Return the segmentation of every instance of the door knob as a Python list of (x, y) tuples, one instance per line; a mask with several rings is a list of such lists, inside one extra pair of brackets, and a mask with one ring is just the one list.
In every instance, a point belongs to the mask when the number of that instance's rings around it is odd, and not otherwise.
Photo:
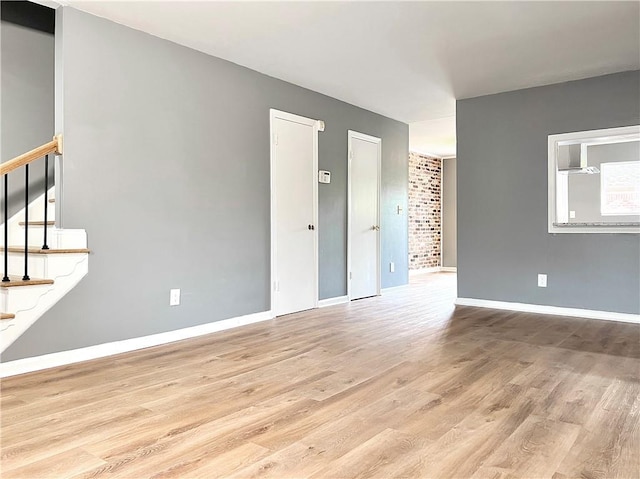
[(380, 227), (376, 225), (374, 225), (373, 227), (372, 225), (372, 230), (377, 231), (381, 230), (380, 229)]

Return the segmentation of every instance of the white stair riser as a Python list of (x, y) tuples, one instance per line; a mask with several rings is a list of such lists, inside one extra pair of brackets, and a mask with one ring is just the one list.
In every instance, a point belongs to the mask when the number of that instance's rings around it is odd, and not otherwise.
[[(39, 247), (43, 246), (44, 236), (44, 228), (40, 226), (29, 226), (28, 237), (28, 245), (34, 247)], [(24, 237), (25, 227), (21, 225), (19, 229), (14, 229), (9, 231), (9, 245), (11, 246), (24, 245)], [(48, 227), (47, 236), (48, 234), (47, 242), (51, 243), (50, 239), (55, 228), (53, 227)]]
[[(29, 217), (30, 221), (42, 221), (44, 218), (44, 193), (29, 204)], [(48, 219), (52, 221), (55, 220), (55, 203), (47, 203), (47, 213)], [(18, 221), (24, 221), (24, 209), (10, 219), (15, 219)], [(53, 198), (54, 188), (49, 189), (48, 198)], [(24, 202), (22, 207), (24, 208)]]
[[(34, 278), (53, 279), (60, 276), (68, 274), (72, 271), (74, 266), (86, 253), (75, 253), (71, 254), (52, 254), (48, 255), (38, 254), (28, 254), (28, 272), (29, 276)], [(8, 262), (9, 274), (22, 276), (24, 273), (24, 253), (8, 253)]]
[[(47, 242), (50, 249), (66, 249), (87, 248), (87, 239), (85, 230), (75, 229), (60, 229), (53, 227), (48, 227)], [(44, 234), (43, 227), (39, 227), (29, 226), (28, 242), (29, 246), (40, 248), (43, 244)], [(17, 231), (15, 229), (9, 231), (9, 246), (24, 246), (24, 227), (20, 227)]]

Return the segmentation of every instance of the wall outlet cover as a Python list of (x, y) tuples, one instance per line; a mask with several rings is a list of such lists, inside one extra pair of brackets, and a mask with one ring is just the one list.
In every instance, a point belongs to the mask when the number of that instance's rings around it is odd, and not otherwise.
[(547, 287), (547, 275), (545, 274), (538, 274), (538, 287)]
[(175, 306), (180, 304), (180, 289), (171, 289), (170, 292), (170, 301), (169, 305), (171, 306)]

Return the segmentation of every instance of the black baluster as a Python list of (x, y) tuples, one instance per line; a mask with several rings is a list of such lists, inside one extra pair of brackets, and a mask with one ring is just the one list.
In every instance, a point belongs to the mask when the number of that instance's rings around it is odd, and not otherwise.
[(45, 184), (44, 207), (44, 219), (45, 223), (44, 228), (44, 240), (42, 248), (44, 251), (49, 249), (47, 242), (47, 236), (48, 204), (48, 154), (45, 157)]
[(8, 174), (5, 174), (4, 177), (4, 235), (4, 274), (2, 282), (9, 282), (10, 280), (8, 276)]
[(24, 272), (23, 281), (27, 281), (30, 280), (28, 273), (28, 241), (29, 217), (28, 213), (29, 199), (29, 166), (27, 163), (25, 166), (25, 235), (24, 258)]

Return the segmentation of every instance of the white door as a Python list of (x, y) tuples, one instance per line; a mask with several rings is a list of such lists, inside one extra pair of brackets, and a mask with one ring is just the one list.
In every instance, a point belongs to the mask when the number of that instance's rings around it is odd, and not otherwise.
[(313, 120), (282, 112), (271, 110), (271, 122), (272, 144), (271, 154), (272, 216), (272, 310), (276, 316), (282, 315), (317, 307), (317, 200), (317, 122)]
[(355, 132), (349, 131), (349, 223), (350, 291), (349, 295), (352, 300), (380, 294), (380, 234), (379, 201), (381, 153), (381, 139)]

